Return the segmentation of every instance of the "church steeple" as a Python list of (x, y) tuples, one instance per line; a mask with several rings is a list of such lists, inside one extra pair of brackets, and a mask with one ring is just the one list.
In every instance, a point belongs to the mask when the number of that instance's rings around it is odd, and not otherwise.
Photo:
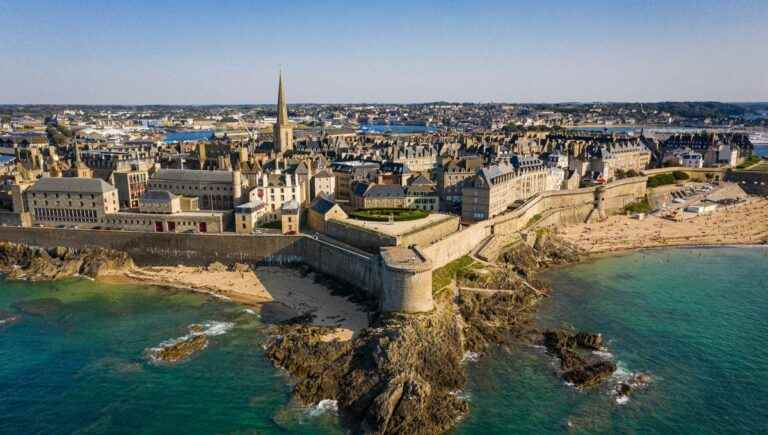
[(278, 124), (286, 124), (288, 121), (288, 117), (287, 104), (285, 96), (285, 90), (282, 75), (282, 68), (279, 73), (278, 101), (278, 113), (277, 120)]
[(285, 96), (285, 90), (282, 75), (282, 70), (280, 70), (279, 77), (277, 111), (277, 120), (273, 128), (274, 146), (274, 150), (280, 154), (293, 149), (293, 126), (288, 118), (287, 103)]

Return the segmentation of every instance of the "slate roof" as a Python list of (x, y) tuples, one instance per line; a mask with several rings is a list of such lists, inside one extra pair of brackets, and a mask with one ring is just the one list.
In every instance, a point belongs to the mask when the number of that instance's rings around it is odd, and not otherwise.
[(330, 199), (320, 195), (314, 199), (309, 208), (314, 211), (323, 215), (329, 212), (336, 204)]
[(60, 192), (83, 193), (103, 193), (116, 190), (116, 188), (103, 180), (99, 178), (52, 177), (47, 177), (38, 179), (35, 184), (28, 190), (32, 192)]
[(162, 180), (180, 182), (190, 182), (188, 183), (203, 182), (232, 183), (233, 179), (233, 173), (229, 171), (213, 170), (215, 171), (204, 170), (182, 169), (160, 169), (152, 175), (151, 180)]

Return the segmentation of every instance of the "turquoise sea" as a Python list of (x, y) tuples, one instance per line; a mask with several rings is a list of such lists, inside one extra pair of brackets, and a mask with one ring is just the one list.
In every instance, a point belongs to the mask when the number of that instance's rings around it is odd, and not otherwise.
[(548, 272), (544, 276), (555, 289), (554, 296), (543, 304), (540, 323), (544, 326), (572, 325), (580, 329), (603, 333), (609, 341), (610, 351), (619, 367), (619, 376), (640, 372), (649, 373), (653, 379), (648, 387), (633, 394), (627, 404), (619, 405), (607, 387), (593, 391), (580, 392), (559, 382), (553, 374), (554, 361), (540, 349), (530, 347), (499, 353), (496, 357), (482, 360), (474, 365), (468, 392), (473, 411), (457, 433), (586, 433), (689, 434), (768, 433), (768, 280), (764, 277), (768, 264), (768, 250), (761, 248), (713, 248), (656, 250), (611, 257)]
[[(768, 263), (768, 251), (761, 248), (720, 248), (712, 249), (673, 249), (616, 256), (545, 273), (556, 294), (544, 303), (539, 317), (542, 327), (569, 323), (580, 329), (604, 333), (623, 376), (637, 371), (652, 375), (650, 386), (634, 393), (626, 404), (619, 405), (608, 387), (582, 393), (561, 383), (554, 373), (555, 362), (539, 348), (530, 346), (503, 350), (469, 365), (470, 383), (465, 392), (473, 411), (455, 432), (461, 434), (494, 433), (767, 433), (768, 425), (768, 282), (762, 277)], [(193, 433), (324, 434), (343, 433), (331, 412), (291, 405), (289, 379), (264, 359), (260, 318), (237, 305), (197, 294), (128, 285), (109, 285), (82, 280), (38, 284), (0, 282), (0, 310), (14, 312), (14, 302), (55, 297), (39, 315), (22, 315), (18, 322), (0, 327), (0, 433), (94, 433)], [(145, 349), (186, 333), (191, 323), (214, 325), (209, 347), (190, 360), (173, 366), (154, 365), (144, 355)]]

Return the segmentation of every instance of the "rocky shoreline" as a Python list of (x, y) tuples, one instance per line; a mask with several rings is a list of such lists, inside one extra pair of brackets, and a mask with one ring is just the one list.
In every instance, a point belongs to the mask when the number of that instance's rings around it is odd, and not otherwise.
[(491, 283), (482, 280), (483, 274), (472, 271), (464, 275), (478, 285), (493, 285), (496, 290), (466, 289), (440, 292), (435, 295), (437, 308), (432, 313), (416, 315), (380, 315), (353, 340), (345, 342), (325, 342), (320, 339), (326, 330), (299, 324), (273, 326), (269, 332), (272, 336), (265, 345), (268, 358), (295, 378), (294, 397), (298, 403), (309, 406), (328, 400), (335, 400), (343, 424), (353, 433), (378, 434), (433, 434), (451, 430), (469, 411), (469, 404), (458, 394), (467, 385), (465, 356), (484, 352), (493, 346), (521, 344), (547, 344), (551, 335), (564, 338), (549, 351), (554, 355), (563, 354), (570, 368), (561, 375), (578, 387), (585, 388), (598, 384), (617, 369), (611, 361), (581, 359), (572, 347), (576, 345), (602, 349), (602, 338), (599, 334), (576, 333), (573, 337), (553, 331), (540, 332), (533, 324), (538, 302), (548, 294), (546, 287), (536, 279), (536, 272), (548, 267), (576, 262), (582, 258), (579, 250), (544, 231), (528, 235), (536, 239), (530, 244), (520, 243), (508, 248), (503, 254), (498, 267), (507, 275), (492, 273)]
[(130, 270), (135, 267), (133, 261), (129, 255), (123, 252), (108, 249), (96, 248), (87, 248), (78, 250), (61, 246), (50, 249), (46, 249), (7, 242), (0, 242), (0, 273), (4, 274), (7, 279), (37, 281), (48, 281), (80, 276), (96, 278)]
[[(298, 403), (309, 406), (325, 401), (335, 401), (343, 425), (354, 433), (379, 434), (412, 433), (440, 433), (450, 430), (469, 412), (469, 405), (460, 395), (467, 382), (465, 359), (469, 355), (484, 353), (495, 345), (544, 344), (552, 355), (560, 358), (563, 379), (583, 389), (598, 384), (617, 369), (612, 362), (582, 358), (575, 348), (597, 349), (604, 345), (599, 335), (562, 331), (540, 331), (535, 327), (534, 318), (539, 301), (549, 295), (546, 286), (536, 278), (537, 272), (548, 267), (578, 262), (583, 256), (579, 250), (544, 231), (526, 234), (530, 243), (518, 243), (505, 249), (492, 271), (471, 270), (461, 278), (477, 288), (459, 288), (435, 293), (436, 310), (420, 315), (380, 314), (372, 316), (368, 326), (347, 339), (334, 339), (335, 327), (311, 325), (313, 313), (302, 313), (267, 327), (266, 356), (295, 379), (293, 394)], [(133, 262), (126, 253), (96, 248), (77, 250), (60, 247), (48, 250), (9, 243), (0, 243), (0, 269), (9, 279), (52, 280), (78, 276), (95, 278), (125, 274), (135, 270)], [(189, 334), (147, 350), (152, 361), (170, 363), (182, 361), (209, 345), (208, 335), (194, 325)], [(335, 285), (332, 292), (350, 296), (359, 304), (371, 307), (374, 303)], [(33, 304), (16, 308), (19, 312), (33, 315), (49, 305)], [(3, 316), (10, 323), (16, 318)]]

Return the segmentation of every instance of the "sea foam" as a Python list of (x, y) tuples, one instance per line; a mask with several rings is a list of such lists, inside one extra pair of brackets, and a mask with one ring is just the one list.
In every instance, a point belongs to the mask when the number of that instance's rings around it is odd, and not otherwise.
[(309, 416), (316, 417), (328, 413), (338, 413), (338, 403), (336, 400), (328, 399), (323, 399), (314, 407), (309, 410)]

